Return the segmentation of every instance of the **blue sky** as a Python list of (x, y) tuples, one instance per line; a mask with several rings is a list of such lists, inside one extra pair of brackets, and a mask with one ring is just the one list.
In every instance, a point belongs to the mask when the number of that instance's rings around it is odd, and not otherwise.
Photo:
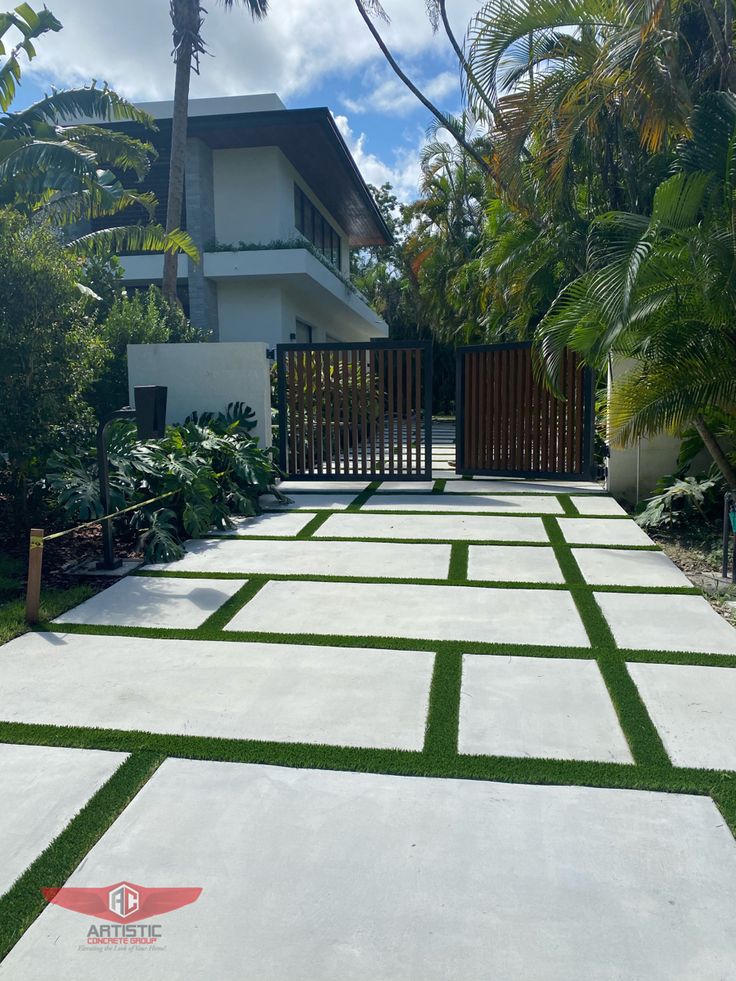
[[(420, 147), (431, 117), (392, 73), (350, 0), (271, 0), (268, 19), (254, 24), (242, 9), (228, 13), (209, 0), (204, 32), (212, 57), (203, 58), (201, 72), (192, 85), (192, 97), (276, 91), (288, 107), (327, 105), (333, 112), (367, 180), (376, 183), (390, 180), (405, 200), (415, 195)], [(67, 86), (106, 81), (123, 94), (139, 102), (170, 98), (174, 86), (167, 0), (48, 0), (47, 4), (64, 25), (62, 33), (47, 35), (38, 42), (38, 57), (26, 71), (16, 105), (27, 105), (52, 85)], [(380, 29), (409, 74), (426, 87), (443, 110), (456, 112), (461, 102), (456, 62), (445, 36), (432, 34), (422, 0), (383, 0), (392, 22)], [(455, 30), (461, 37), (471, 15), (479, 8), (478, 0), (455, 0), (452, 9)]]

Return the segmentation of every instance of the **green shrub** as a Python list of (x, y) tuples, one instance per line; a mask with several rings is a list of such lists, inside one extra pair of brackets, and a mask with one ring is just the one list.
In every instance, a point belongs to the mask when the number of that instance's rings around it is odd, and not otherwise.
[(93, 321), (87, 315), (88, 302), (78, 286), (79, 260), (63, 249), (56, 235), (45, 226), (31, 225), (12, 211), (0, 211), (0, 464), (5, 492), (14, 500), (13, 522), (18, 535), (24, 531), (29, 517), (29, 497), (45, 470), (49, 454), (60, 441), (62, 432), (89, 425), (90, 410), (81, 397), (103, 365), (106, 355)]
[(645, 508), (635, 519), (643, 528), (660, 528), (686, 525), (694, 520), (698, 522), (707, 522), (722, 506), (722, 500), (717, 500), (725, 489), (725, 483), (720, 475), (698, 478), (691, 476), (683, 477), (676, 475), (663, 477), (657, 486), (657, 493), (647, 500)]
[[(182, 539), (201, 535), (211, 529), (232, 527), (230, 515), (253, 515), (259, 512), (258, 497), (269, 489), (278, 475), (271, 452), (261, 449), (249, 433), (255, 425), (252, 410), (237, 403), (229, 407), (227, 415), (195, 414), (182, 425), (168, 427), (163, 440), (138, 443), (134, 424), (119, 422), (110, 427), (109, 445), (111, 504), (114, 511), (137, 504), (136, 508), (117, 520), (135, 532), (147, 562), (171, 561), (183, 555)], [(49, 485), (70, 524), (103, 515), (97, 479), (95, 447), (91, 445), (54, 453), (49, 465)], [(149, 505), (144, 502), (170, 493), (166, 499)]]

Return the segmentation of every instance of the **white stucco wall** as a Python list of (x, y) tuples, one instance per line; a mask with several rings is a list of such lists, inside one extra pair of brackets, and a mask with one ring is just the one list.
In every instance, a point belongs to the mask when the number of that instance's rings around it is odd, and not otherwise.
[[(652, 495), (659, 480), (664, 476), (672, 474), (677, 470), (681, 439), (677, 436), (664, 433), (651, 438), (643, 438), (630, 446), (623, 447), (612, 445), (609, 435), (610, 453), (608, 464), (608, 490), (615, 496), (635, 505)], [(614, 365), (609, 373), (609, 393), (613, 381), (630, 371), (634, 364), (633, 360), (627, 359)], [(710, 457), (704, 450), (693, 462), (690, 469), (694, 473), (707, 471), (713, 463)]]
[(254, 433), (265, 447), (271, 444), (270, 362), (266, 358), (267, 344), (260, 342), (242, 343), (159, 344), (128, 345), (128, 365), (129, 395), (132, 405), (135, 385), (163, 385), (168, 388), (167, 409), (167, 423), (181, 423), (193, 411), (225, 411), (230, 402), (241, 401), (251, 406), (256, 414), (257, 426)]
[(220, 244), (236, 244), (240, 242), (266, 244), (276, 240), (289, 241), (299, 236), (295, 223), (294, 196), (294, 184), (298, 185), (340, 236), (342, 244), (341, 257), (341, 269), (347, 275), (349, 271), (349, 243), (347, 233), (318, 199), (301, 176), (278, 148), (274, 147), (217, 150), (213, 152), (214, 203), (215, 211), (215, 235)]
[(282, 287), (274, 283), (270, 284), (261, 280), (233, 279), (232, 281), (222, 280), (218, 282), (218, 305), (219, 339), (224, 342), (264, 341), (270, 348), (289, 339), (284, 330), (284, 311)]

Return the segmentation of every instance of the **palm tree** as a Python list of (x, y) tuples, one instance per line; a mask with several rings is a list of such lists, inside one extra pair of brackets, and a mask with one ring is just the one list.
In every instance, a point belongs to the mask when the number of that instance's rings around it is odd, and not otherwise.
[[(175, 80), (170, 159), (166, 230), (171, 233), (180, 228), (183, 208), (185, 167), (188, 120), (188, 107), (191, 72), (199, 73), (200, 56), (205, 52), (206, 48), (201, 32), (206, 11), (197, 0), (170, 0), (170, 13), (173, 29), (173, 54), (175, 65)], [(164, 257), (162, 292), (170, 302), (176, 303), (177, 255), (167, 252)], [(219, 0), (227, 10), (240, 3), (247, 8), (254, 20), (264, 19), (268, 11), (268, 0)]]
[(720, 92), (705, 95), (688, 120), (692, 136), (678, 147), (675, 173), (656, 190), (651, 216), (631, 213), (613, 213), (601, 216), (591, 227), (589, 246), (590, 270), (563, 290), (540, 325), (538, 340), (550, 382), (555, 383), (564, 346), (578, 350), (589, 364), (605, 367), (609, 358), (633, 358), (634, 365), (613, 387), (609, 412), (613, 438), (620, 444), (662, 432), (694, 427), (730, 487), (736, 491), (736, 472), (705, 420), (714, 409), (731, 415), (736, 408), (736, 154), (736, 95)]
[[(37, 14), (25, 4), (10, 13), (0, 13), (0, 52), (4, 52), (1, 37), (14, 27), (23, 37), (0, 66), (0, 207), (10, 207), (24, 214), (29, 221), (47, 221), (54, 226), (69, 228), (84, 220), (117, 214), (132, 205), (142, 206), (151, 216), (157, 204), (154, 195), (125, 187), (115, 172), (132, 172), (139, 181), (147, 174), (154, 151), (150, 144), (105, 127), (82, 122), (87, 117), (107, 121), (131, 121), (152, 129), (153, 119), (108, 88), (93, 85), (76, 89), (55, 91), (25, 109), (13, 112), (12, 106), (22, 71), (20, 58), (23, 53), (29, 60), (36, 55), (32, 41), (49, 31), (61, 30), (62, 24), (45, 8)], [(73, 238), (69, 246), (80, 252), (132, 250), (183, 250), (195, 258), (197, 254), (189, 238), (177, 230), (168, 235), (159, 225), (149, 224), (106, 229)]]

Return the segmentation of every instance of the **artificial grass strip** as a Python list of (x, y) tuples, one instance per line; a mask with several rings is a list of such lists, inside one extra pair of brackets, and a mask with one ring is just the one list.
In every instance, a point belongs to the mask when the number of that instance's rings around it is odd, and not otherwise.
[(581, 517), (580, 512), (572, 500), (571, 495), (560, 494), (556, 496), (558, 502), (562, 508), (565, 516), (570, 517)]
[(432, 491), (434, 493), (443, 493), (446, 487), (447, 481), (446, 479), (437, 479), (434, 483)]
[(638, 690), (630, 676), (623, 660), (612, 651), (600, 651), (597, 662), (636, 764), (644, 766), (650, 766), (665, 770), (672, 766), (657, 729), (651, 719)]
[(424, 749), (426, 757), (452, 760), (457, 754), (462, 664), (462, 655), (458, 652), (444, 650), (436, 654), (430, 693)]
[(223, 630), (225, 626), (265, 585), (267, 581), (266, 577), (260, 576), (252, 576), (236, 594), (231, 597), (207, 618), (201, 628), (206, 632), (212, 631), (219, 632)]
[(288, 540), (302, 540), (311, 538), (314, 534), (331, 516), (331, 512), (327, 511), (323, 511), (315, 515), (308, 523), (294, 538)]
[[(43, 589), (41, 593), (40, 610), (40, 620), (50, 621), (70, 609), (80, 604), (94, 595), (95, 590), (86, 584), (79, 584), (67, 589)], [(19, 598), (0, 604), (0, 646), (28, 631), (29, 626), (26, 620), (25, 599)]]
[(381, 485), (381, 481), (374, 481), (362, 492), (355, 497), (355, 498), (342, 513), (353, 513), (360, 510), (365, 502), (369, 500), (375, 493)]
[[(95, 844), (162, 763), (167, 754), (148, 751), (132, 751), (133, 755), (123, 762), (113, 775), (90, 799), (77, 815), (0, 899), (0, 961), (48, 904), (41, 892), (41, 888), (62, 886)], [(31, 744), (44, 745), (65, 745), (56, 741), (31, 740)], [(6, 737), (5, 742), (17, 741)]]
[[(639, 765), (540, 758), (449, 754), (449, 724), (453, 711), (448, 699), (442, 707), (443, 693), (455, 694), (459, 689), (454, 678), (449, 678), (449, 661), (440, 668), (432, 692), (436, 716), (429, 727), (424, 751), (380, 750), (295, 743), (284, 743), (179, 735), (163, 735), (131, 731), (0, 722), (0, 741), (28, 745), (66, 746), (133, 753), (153, 761), (138, 785), (142, 786), (164, 757), (360, 772), (562, 786), (581, 786), (694, 794), (724, 799), (731, 829), (736, 833), (736, 783), (733, 772), (644, 764)], [(78, 858), (65, 876), (49, 871), (42, 885), (62, 883), (78, 863)], [(114, 814), (101, 819), (101, 834), (134, 795), (130, 792)], [(118, 771), (87, 806), (91, 806), (122, 770)]]
[(451, 554), (449, 570), (449, 579), (453, 583), (468, 584), (469, 545), (466, 543), (456, 542), (451, 547)]

